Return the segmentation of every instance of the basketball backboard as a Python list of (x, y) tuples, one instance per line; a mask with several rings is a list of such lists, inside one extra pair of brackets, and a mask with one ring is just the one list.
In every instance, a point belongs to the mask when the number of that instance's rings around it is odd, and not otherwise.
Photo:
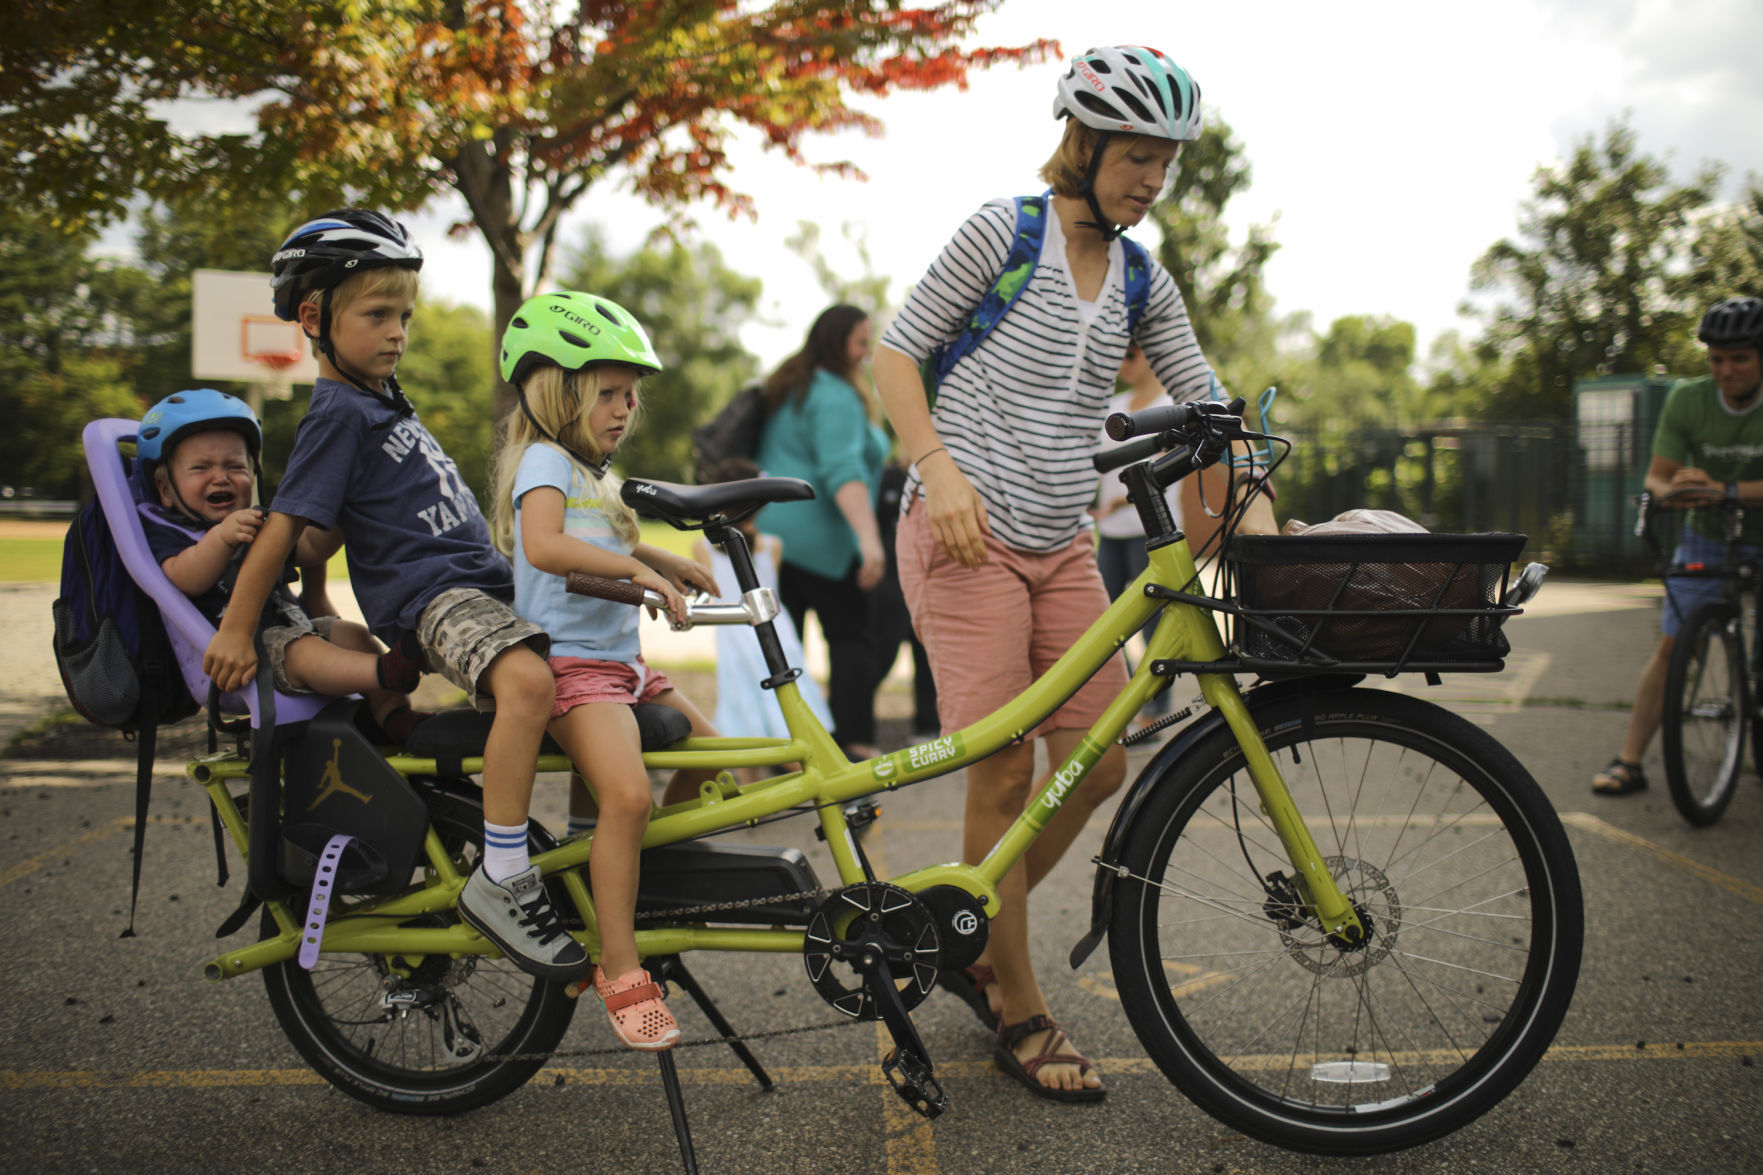
[(317, 364), (297, 323), (283, 322), (274, 316), (269, 274), (199, 269), (192, 274), (192, 375), (198, 380), (241, 381), (259, 385), (285, 396), (293, 383), (310, 384), (317, 380)]

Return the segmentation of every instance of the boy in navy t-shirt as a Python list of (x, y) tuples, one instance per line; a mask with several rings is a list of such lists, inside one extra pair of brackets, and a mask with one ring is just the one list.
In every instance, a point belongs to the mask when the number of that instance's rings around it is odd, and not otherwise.
[[(178, 392), (154, 405), (143, 417), (136, 450), (160, 504), (140, 506), (144, 537), (171, 584), (190, 597), (205, 618), (218, 625), (230, 603), (230, 589), (237, 566), (263, 523), (263, 513), (251, 504), (255, 465), (261, 445), (260, 425), (248, 406), (235, 397), (207, 388)], [(366, 628), (334, 617), (310, 618), (283, 583), (276, 583), (261, 617), (267, 660), (277, 689), (285, 693), (364, 694), (377, 725), (391, 738), (401, 742), (424, 716), (410, 710), (407, 692), (419, 682), (420, 666), (414, 638), (382, 654)]]
[(538, 754), (555, 698), (546, 634), (512, 612), (512, 569), (495, 549), (475, 498), (399, 388), (395, 375), (415, 303), (421, 255), (400, 225), (377, 213), (346, 208), (297, 227), (272, 258), (272, 283), (277, 317), (299, 322), (317, 352), (320, 374), (271, 509), (233, 586), (233, 602), (205, 656), (205, 669), (223, 689), (238, 689), (256, 673), (250, 628), (302, 533), (316, 527), (310, 546), (321, 558), (344, 548), (354, 592), (371, 630), (392, 645), (414, 632), (429, 666), (445, 675), (494, 718), (483, 754), (484, 853), (460, 897), (460, 915), (528, 973), (564, 981), (585, 973), (591, 960), (564, 930), (534, 866), (510, 872), (508, 861), (526, 861), (526, 820)]

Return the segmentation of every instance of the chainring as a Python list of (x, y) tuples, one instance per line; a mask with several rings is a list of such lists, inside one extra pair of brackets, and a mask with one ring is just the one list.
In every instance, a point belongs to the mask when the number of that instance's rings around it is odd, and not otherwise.
[(876, 1020), (880, 1015), (873, 990), (874, 970), (863, 965), (878, 956), (886, 959), (899, 1001), (907, 1011), (919, 1005), (935, 986), (942, 951), (935, 920), (928, 908), (911, 891), (883, 882), (864, 882), (837, 890), (813, 913), (804, 935), (804, 960), (807, 974), (817, 993), (833, 1008), (857, 1020)]

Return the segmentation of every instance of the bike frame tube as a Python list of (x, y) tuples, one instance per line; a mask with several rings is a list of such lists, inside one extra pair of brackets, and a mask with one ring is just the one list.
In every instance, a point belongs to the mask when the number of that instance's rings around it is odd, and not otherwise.
[[(1098, 671), (1164, 603), (1144, 591), (1149, 584), (1188, 586), (1198, 577), (1189, 544), (1182, 538), (1150, 550), (1147, 568), (1062, 657), (1020, 695), (985, 718), (943, 737), (869, 760), (849, 762), (791, 681), (775, 689), (791, 739), (695, 738), (643, 756), (646, 766), (661, 768), (804, 764), (801, 772), (739, 787), (727, 775), (701, 786), (699, 799), (657, 810), (643, 838), (646, 849), (758, 823), (798, 805), (815, 806), (842, 885), (865, 881), (864, 868), (841, 806), (850, 801), (952, 772), (1026, 737)], [(1155, 660), (1214, 661), (1227, 655), (1215, 620), (1204, 607), (1173, 602), (1164, 607), (1138, 670), (992, 849), (975, 865), (952, 863), (917, 870), (896, 879), (910, 889), (949, 884), (965, 890), (996, 914), (997, 886), (1161, 683), (1150, 667)], [(1197, 674), (1202, 697), (1223, 716), (1243, 750), (1252, 779), (1318, 919), (1329, 933), (1356, 939), (1362, 931), (1351, 905), (1323, 864), (1322, 855), (1269, 755), (1233, 677), (1227, 674)], [(450, 908), (463, 881), (430, 831), (429, 856), (436, 884), (383, 901), (366, 903), (326, 928), (323, 950), (348, 952), (488, 954), (496, 950), (467, 928), (399, 928), (390, 922)], [(639, 953), (647, 956), (694, 950), (797, 952), (802, 946), (800, 930), (669, 928), (637, 931)], [(597, 924), (580, 870), (591, 856), (592, 837), (584, 835), (532, 857), (546, 875), (559, 873), (587, 929), (580, 935), (590, 948), (597, 947)], [(206, 970), (215, 979), (292, 958), (300, 944), (298, 922), (284, 908), (275, 912), (284, 934), (213, 961)], [(235, 772), (216, 762), (204, 781), (242, 851), (244, 825), (223, 783)], [(408, 775), (434, 771), (431, 761), (394, 757), (390, 764)], [(566, 770), (567, 760), (549, 755), (540, 770)], [(466, 760), (463, 769), (481, 768), (481, 760)]]

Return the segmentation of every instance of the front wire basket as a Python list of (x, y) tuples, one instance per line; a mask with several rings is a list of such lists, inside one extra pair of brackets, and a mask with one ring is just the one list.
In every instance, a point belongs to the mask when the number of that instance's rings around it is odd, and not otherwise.
[(1245, 670), (1329, 670), (1392, 674), (1401, 672), (1498, 671), (1510, 647), (1501, 625), (1519, 609), (1501, 606), (1510, 566), (1524, 548), (1527, 536), (1514, 534), (1369, 534), (1235, 536), (1226, 551), (1227, 570), (1234, 587), (1235, 605), (1222, 608), (1231, 616), (1231, 647)]

